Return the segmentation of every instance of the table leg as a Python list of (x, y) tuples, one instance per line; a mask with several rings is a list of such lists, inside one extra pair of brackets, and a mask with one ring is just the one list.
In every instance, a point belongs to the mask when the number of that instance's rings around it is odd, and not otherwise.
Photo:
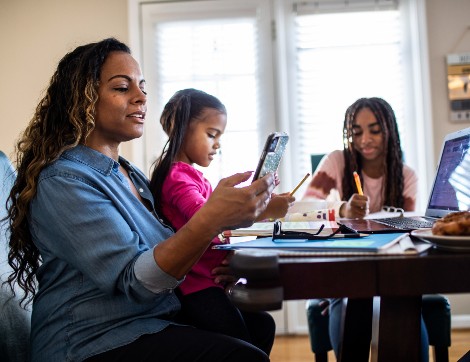
[(421, 359), (421, 344), (420, 340), (421, 332), (421, 305), (422, 295), (409, 297), (386, 297), (374, 298), (373, 313), (371, 355), (371, 362), (391, 362), (402, 361), (419, 362)]
[(341, 325), (340, 333), (342, 334), (339, 361), (369, 362), (372, 322), (372, 298), (356, 299), (348, 298), (344, 298), (343, 301)]

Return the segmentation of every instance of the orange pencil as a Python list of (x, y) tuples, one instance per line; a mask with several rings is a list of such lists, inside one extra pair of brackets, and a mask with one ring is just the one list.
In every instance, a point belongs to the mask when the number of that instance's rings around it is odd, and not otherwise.
[(354, 170), (353, 175), (355, 180), (356, 186), (358, 190), (359, 195), (363, 195), (363, 192), (360, 178), (357, 172), (355, 171)]

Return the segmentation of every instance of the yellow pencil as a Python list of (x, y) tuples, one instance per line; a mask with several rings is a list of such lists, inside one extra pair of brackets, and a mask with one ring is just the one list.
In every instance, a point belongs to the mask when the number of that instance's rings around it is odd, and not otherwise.
[(295, 195), (294, 194), (300, 187), (310, 175), (310, 173), (307, 173), (304, 177), (299, 183), (290, 193), (291, 196)]
[(359, 195), (363, 195), (363, 192), (360, 178), (357, 172), (355, 171), (354, 170), (353, 174), (358, 191)]

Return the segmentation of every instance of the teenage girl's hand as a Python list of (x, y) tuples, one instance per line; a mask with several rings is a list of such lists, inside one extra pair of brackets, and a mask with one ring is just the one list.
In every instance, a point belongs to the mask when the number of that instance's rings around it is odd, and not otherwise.
[(321, 312), (321, 315), (326, 316), (330, 315), (329, 314), (329, 307), (330, 303), (328, 299), (323, 299), (319, 302), (319, 306), (323, 308)]
[(270, 201), (267, 206), (266, 210), (257, 218), (257, 221), (268, 219), (276, 219), (284, 217), (287, 213), (289, 208), (295, 201), (295, 197), (291, 196), (289, 192), (285, 193), (279, 194), (273, 194)]
[(369, 199), (366, 195), (361, 195), (357, 194), (353, 194), (347, 203), (343, 204), (340, 210), (340, 216), (347, 218), (363, 218), (369, 214)]

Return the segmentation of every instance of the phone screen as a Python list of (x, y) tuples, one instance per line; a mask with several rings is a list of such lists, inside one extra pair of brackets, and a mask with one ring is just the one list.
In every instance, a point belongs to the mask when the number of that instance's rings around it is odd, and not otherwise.
[(263, 151), (253, 178), (253, 181), (264, 176), (268, 173), (272, 173), (276, 172), (278, 168), (286, 147), (289, 138), (287, 134), (283, 132), (276, 132), (269, 135), (265, 145)]

